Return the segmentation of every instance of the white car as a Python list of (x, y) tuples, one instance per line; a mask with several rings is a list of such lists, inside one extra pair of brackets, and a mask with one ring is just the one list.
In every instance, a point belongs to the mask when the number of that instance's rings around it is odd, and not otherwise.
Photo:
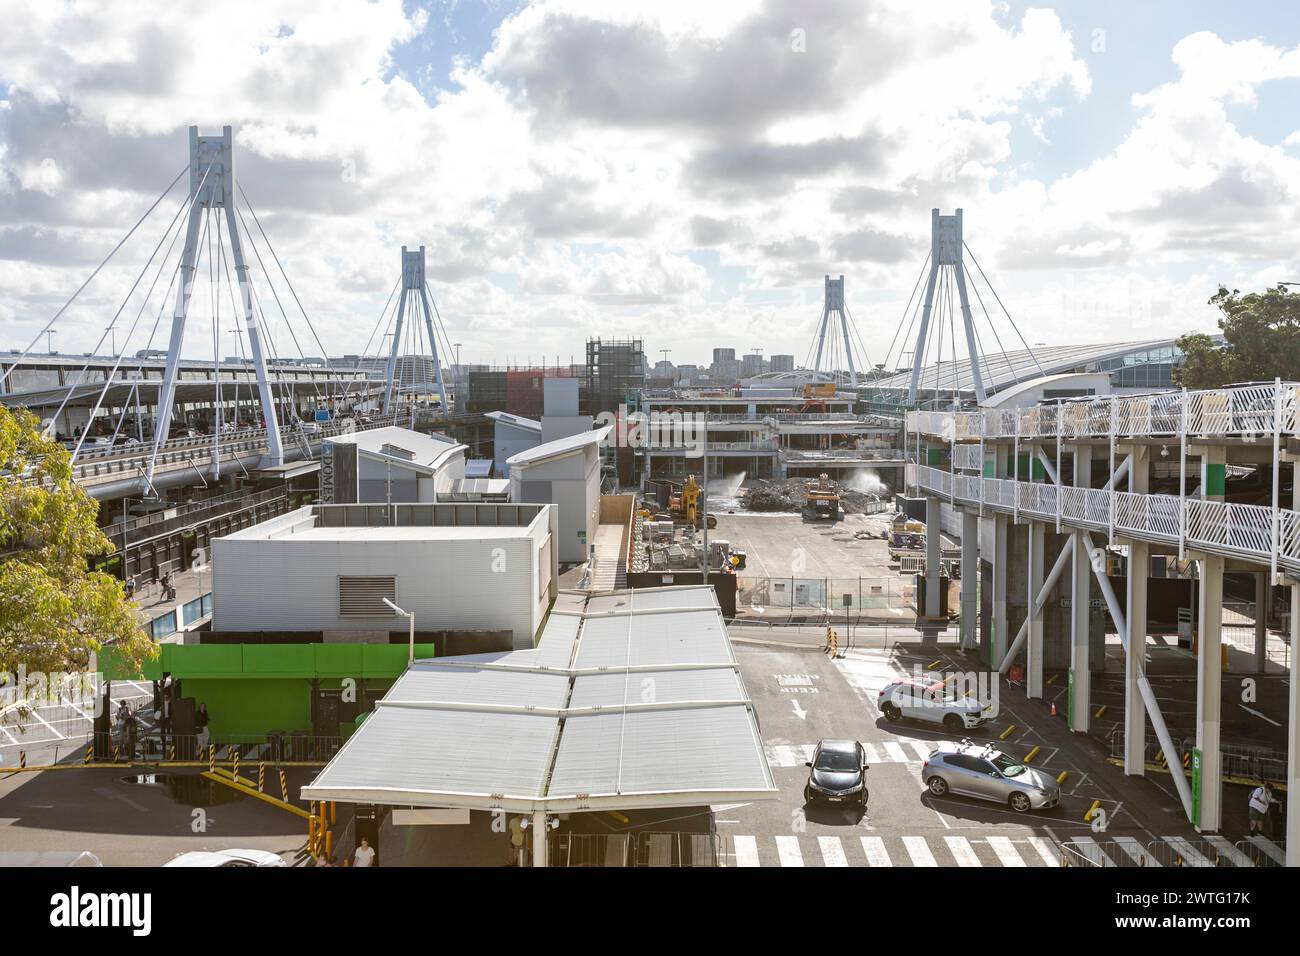
[(254, 849), (232, 849), (216, 851), (199, 851), (183, 853), (164, 864), (165, 867), (282, 867), (287, 865), (279, 855), (271, 852)]
[(905, 680), (891, 683), (880, 691), (878, 701), (879, 710), (886, 719), (892, 722), (904, 719), (920, 720), (940, 724), (950, 731), (976, 728), (994, 719), (996, 714), (992, 705), (987, 706), (973, 696), (955, 694), (941, 680), (927, 685)]

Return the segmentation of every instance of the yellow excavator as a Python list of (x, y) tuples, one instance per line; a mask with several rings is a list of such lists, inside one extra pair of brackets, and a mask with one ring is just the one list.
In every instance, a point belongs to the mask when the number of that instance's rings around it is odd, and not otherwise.
[[(697, 528), (702, 527), (701, 518), (701, 506), (702, 488), (692, 474), (681, 487), (675, 486), (669, 501), (669, 509), (675, 519)], [(713, 528), (717, 526), (716, 516), (708, 515), (708, 527)]]

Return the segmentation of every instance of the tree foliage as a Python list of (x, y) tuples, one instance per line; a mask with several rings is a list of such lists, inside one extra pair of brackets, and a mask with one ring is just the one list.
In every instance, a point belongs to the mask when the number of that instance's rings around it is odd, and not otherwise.
[(1191, 389), (1217, 388), (1230, 383), (1248, 381), (1295, 380), (1300, 378), (1300, 295), (1281, 286), (1259, 293), (1243, 293), (1223, 287), (1208, 302), (1218, 307), (1223, 316), (1218, 323), (1226, 342), (1221, 348), (1206, 334), (1189, 334), (1178, 339), (1177, 344), (1184, 353), (1184, 361), (1175, 371), (1175, 383)]
[(142, 624), (134, 604), (127, 599), (121, 582), (111, 575), (90, 570), (89, 559), (115, 550), (96, 523), (98, 504), (73, 481), (70, 454), (61, 444), (42, 434), (36, 417), (26, 410), (11, 411), (0, 406), (0, 672), (50, 673), (86, 669), (92, 654), (108, 643), (125, 662), (136, 664), (157, 653)]

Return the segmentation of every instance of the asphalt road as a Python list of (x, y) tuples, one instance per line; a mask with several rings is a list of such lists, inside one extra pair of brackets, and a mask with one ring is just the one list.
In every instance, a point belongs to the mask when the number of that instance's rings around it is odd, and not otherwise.
[[(896, 866), (1055, 866), (1058, 843), (1067, 839), (1132, 840), (1142, 844), (1167, 838), (1199, 839), (1182, 820), (1175, 801), (1146, 781), (1129, 780), (1106, 762), (1104, 749), (1090, 736), (1069, 734), (1062, 717), (1050, 718), (1044, 705), (1000, 694), (1001, 717), (969, 737), (994, 741), (1011, 723), (1017, 728), (997, 747), (1021, 759), (1035, 746), (1041, 748), (1032, 765), (1066, 775), (1060, 807), (1024, 815), (997, 804), (960, 797), (934, 798), (925, 791), (921, 777), (923, 757), (935, 742), (951, 736), (926, 724), (888, 724), (874, 708), (878, 689), (918, 667), (927, 675), (971, 669), (969, 664), (946, 651), (915, 647), (870, 647), (851, 650), (844, 660), (834, 661), (817, 649), (737, 644), (737, 654), (750, 695), (754, 699), (773, 772), (782, 795), (779, 801), (713, 808), (727, 866), (891, 865)], [(855, 738), (868, 747), (870, 801), (867, 811), (804, 806), (805, 760), (819, 738)], [(1083, 818), (1095, 800), (1105, 814), (1106, 830), (1098, 833)]]

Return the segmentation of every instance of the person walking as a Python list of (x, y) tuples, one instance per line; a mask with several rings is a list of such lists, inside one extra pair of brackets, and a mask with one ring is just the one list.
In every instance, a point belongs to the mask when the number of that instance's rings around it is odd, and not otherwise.
[(195, 725), (197, 738), (198, 756), (201, 759), (206, 751), (209, 743), (209, 716), (205, 703), (200, 703), (195, 714)]
[(363, 836), (360, 841), (354, 852), (353, 863), (354, 867), (370, 867), (375, 866), (375, 851), (369, 844), (367, 838)]
[(1265, 781), (1251, 793), (1249, 800), (1249, 826), (1251, 835), (1264, 835), (1270, 812), (1275, 801), (1271, 784)]

